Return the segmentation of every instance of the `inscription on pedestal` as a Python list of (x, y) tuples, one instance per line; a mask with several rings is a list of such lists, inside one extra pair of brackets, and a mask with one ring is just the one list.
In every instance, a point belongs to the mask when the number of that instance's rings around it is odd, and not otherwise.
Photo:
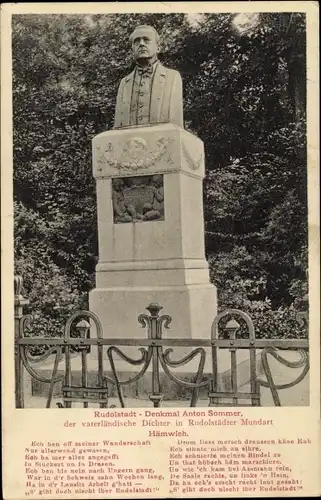
[(132, 223), (157, 220), (159, 221), (164, 220), (164, 196), (163, 175), (152, 175), (121, 178), (116, 178), (112, 180), (112, 191), (113, 213), (114, 223)]

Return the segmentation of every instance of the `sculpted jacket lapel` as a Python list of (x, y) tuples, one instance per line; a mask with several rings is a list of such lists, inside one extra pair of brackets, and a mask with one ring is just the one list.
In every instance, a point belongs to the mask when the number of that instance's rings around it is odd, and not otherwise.
[(158, 122), (160, 119), (163, 98), (167, 77), (167, 72), (165, 68), (159, 62), (153, 76), (150, 112), (150, 122)]
[(132, 92), (134, 81), (135, 70), (127, 76), (124, 80), (124, 84), (122, 100), (122, 126), (126, 126), (130, 125), (130, 106), (131, 102)]

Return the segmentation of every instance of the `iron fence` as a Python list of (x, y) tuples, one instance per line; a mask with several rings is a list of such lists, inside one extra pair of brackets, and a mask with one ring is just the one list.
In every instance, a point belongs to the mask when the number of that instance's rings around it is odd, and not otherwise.
[[(125, 407), (123, 387), (134, 383), (143, 377), (150, 366), (152, 386), (149, 398), (155, 407), (159, 407), (164, 398), (160, 377), (161, 369), (173, 384), (191, 390), (190, 407), (196, 407), (200, 389), (205, 389), (208, 400), (208, 406), (261, 406), (261, 387), (267, 387), (271, 392), (275, 406), (281, 406), (279, 391), (297, 385), (309, 372), (309, 344), (307, 339), (262, 339), (256, 338), (253, 322), (249, 315), (237, 309), (228, 309), (222, 312), (214, 319), (208, 339), (163, 338), (163, 329), (168, 328), (171, 322), (171, 316), (159, 314), (163, 307), (153, 302), (146, 309), (149, 314), (140, 314), (137, 319), (147, 332), (147, 336), (140, 338), (105, 338), (101, 323), (98, 317), (90, 311), (80, 310), (71, 315), (66, 323), (62, 337), (43, 337), (26, 335), (26, 328), (32, 329), (32, 316), (23, 314), (23, 308), (29, 301), (22, 296), (22, 277), (15, 277), (15, 399), (17, 408), (24, 408), (24, 371), (28, 372), (32, 379), (48, 385), (48, 395), (45, 408), (51, 408), (55, 385), (62, 382), (62, 403), (59, 407), (70, 408), (74, 402), (80, 402), (85, 409), (90, 404), (97, 404), (102, 408), (108, 408), (108, 383), (115, 387), (120, 406)], [(302, 368), (302, 372), (295, 380), (285, 384), (275, 384), (269, 361), (270, 357), (289, 368)], [(237, 355), (239, 351), (245, 349), (249, 351), (250, 376), (250, 392), (240, 391), (238, 382)], [(220, 350), (228, 350), (230, 354), (230, 390), (222, 391), (219, 387), (218, 363)], [(193, 381), (182, 380), (171, 369), (186, 365), (197, 356), (199, 360)], [(97, 381), (95, 386), (88, 384), (88, 357), (92, 346), (97, 347)], [(115, 362), (115, 355), (138, 370), (134, 375), (121, 381)], [(71, 363), (71, 357), (76, 351), (81, 360), (81, 384), (74, 384)], [(43, 361), (53, 355), (53, 365), (51, 377), (44, 377), (34, 368), (35, 364)], [(289, 361), (280, 354), (280, 350), (294, 350), (300, 353), (300, 359), (296, 361)], [(173, 360), (172, 355), (175, 347), (192, 349), (189, 353), (180, 360)], [(136, 359), (124, 353), (122, 347), (136, 347), (140, 356)], [(257, 359), (260, 355), (265, 380), (259, 376), (257, 368)], [(36, 346), (41, 346), (46, 349), (42, 354), (35, 356), (30, 352)], [(210, 356), (211, 374), (204, 374), (206, 356)], [(298, 322), (307, 321), (307, 312), (298, 313)], [(241, 327), (247, 331), (246, 337), (238, 338), (237, 334)], [(62, 360), (64, 364), (64, 375), (58, 374), (58, 366)], [(96, 337), (92, 333), (91, 320), (95, 326)], [(76, 330), (78, 337), (71, 336), (72, 328)], [(103, 358), (105, 347), (107, 356)], [(111, 372), (113, 376), (108, 376), (106, 372)]]

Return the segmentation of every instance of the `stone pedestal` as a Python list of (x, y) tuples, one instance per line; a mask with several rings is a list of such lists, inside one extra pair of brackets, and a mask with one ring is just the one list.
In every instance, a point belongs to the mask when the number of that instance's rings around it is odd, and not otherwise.
[(93, 138), (93, 174), (97, 183), (99, 261), (96, 270), (96, 287), (90, 294), (90, 310), (98, 315), (103, 326), (104, 336), (117, 337), (142, 337), (146, 336), (137, 320), (138, 315), (145, 312), (146, 306), (151, 302), (156, 302), (163, 306), (162, 313), (172, 316), (171, 329), (167, 335), (184, 338), (209, 338), (211, 325), (216, 313), (216, 290), (209, 280), (208, 264), (205, 258), (202, 181), (204, 177), (204, 151), (202, 141), (194, 135), (170, 123), (110, 130)]

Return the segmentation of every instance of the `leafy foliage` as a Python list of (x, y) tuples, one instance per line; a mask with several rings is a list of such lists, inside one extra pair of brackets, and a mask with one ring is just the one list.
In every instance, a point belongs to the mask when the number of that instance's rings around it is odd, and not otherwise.
[(183, 78), (186, 128), (195, 132), (205, 142), (207, 173), (204, 185), (206, 244), (212, 279), (218, 287), (221, 308), (229, 306), (239, 307), (255, 315), (263, 335), (278, 331), (282, 336), (293, 330), (292, 320), (306, 290), (307, 246), (306, 144), (305, 135), (305, 16), (299, 13), (261, 14), (259, 23), (247, 37), (235, 32), (232, 14), (204, 14), (199, 24), (192, 24), (184, 14), (96, 15), (13, 15), (13, 64), (15, 255), (16, 273), (24, 275), (26, 292), (37, 315), (38, 331), (55, 334), (61, 329), (65, 316), (75, 307), (86, 307), (86, 294), (94, 285), (94, 271), (97, 260), (96, 197), (91, 168), (91, 140), (97, 134), (112, 127), (117, 89), (120, 80), (131, 68), (132, 64), (126, 41), (135, 24), (152, 24), (160, 32), (163, 43), (160, 57), (164, 64), (179, 70)]

